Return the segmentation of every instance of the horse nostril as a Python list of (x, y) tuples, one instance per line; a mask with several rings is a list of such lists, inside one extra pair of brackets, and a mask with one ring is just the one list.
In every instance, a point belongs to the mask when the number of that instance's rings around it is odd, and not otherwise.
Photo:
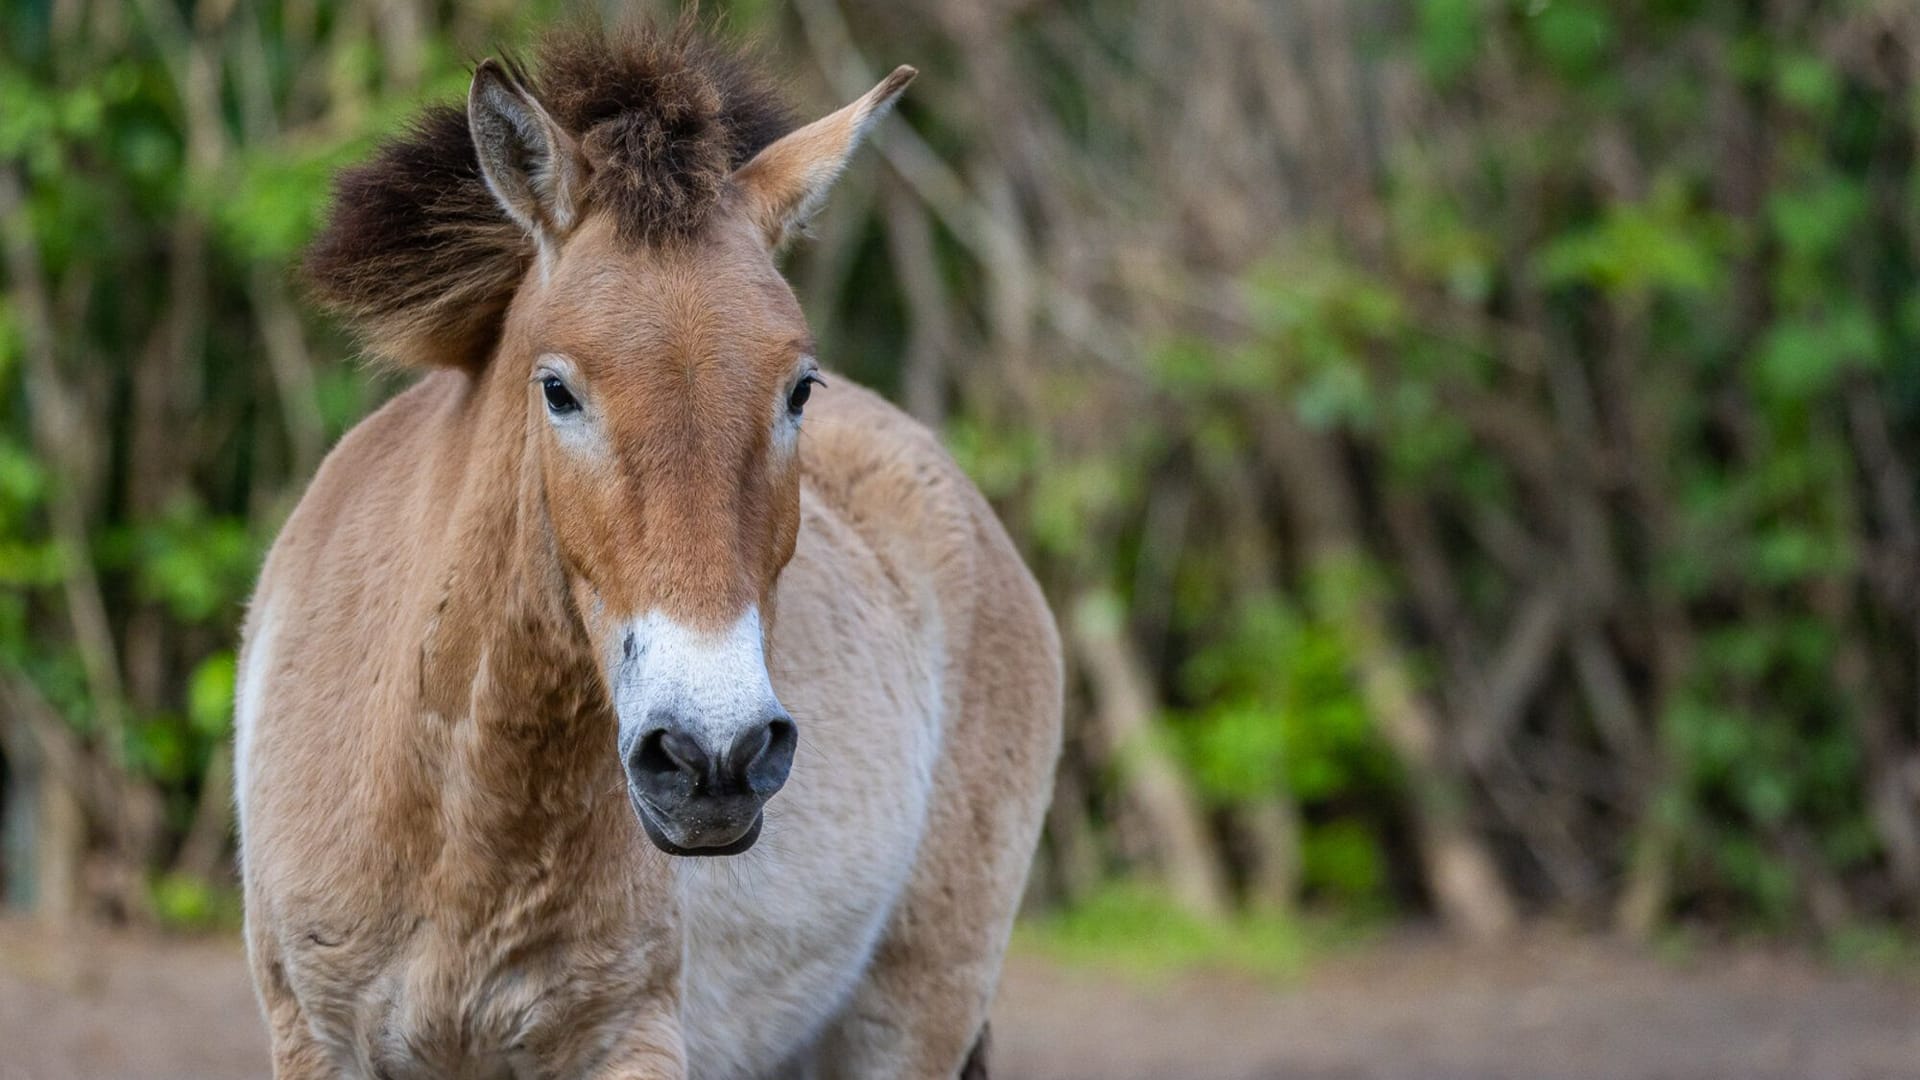
[(677, 773), (687, 774), (688, 781), (696, 781), (705, 773), (708, 757), (693, 737), (663, 727), (648, 733), (642, 737), (630, 758), (630, 769), (636, 778), (665, 779)]
[(791, 719), (781, 715), (770, 720), (759, 729), (743, 736), (730, 756), (740, 769), (748, 789), (762, 798), (769, 797), (783, 786), (791, 767), (793, 752), (797, 744), (797, 728)]
[(748, 796), (761, 801), (778, 791), (785, 784), (797, 739), (797, 729), (785, 712), (777, 711), (767, 720), (740, 733), (722, 753), (711, 752), (699, 737), (674, 726), (660, 726), (642, 735), (631, 750), (627, 762), (629, 777), (637, 790), (662, 808), (690, 798)]

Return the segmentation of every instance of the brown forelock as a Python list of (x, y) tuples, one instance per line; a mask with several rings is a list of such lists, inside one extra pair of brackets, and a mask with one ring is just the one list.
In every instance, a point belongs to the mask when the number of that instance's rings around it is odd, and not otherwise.
[(541, 47), (535, 91), (561, 127), (576, 136), (590, 168), (589, 203), (610, 213), (629, 242), (657, 243), (693, 234), (709, 217), (731, 172), (795, 125), (774, 87), (741, 55), (721, 50), (702, 36), (691, 20), (682, 20), (673, 30), (664, 33), (646, 24), (631, 24), (606, 32), (576, 28), (555, 31)]
[(523, 321), (527, 337), (508, 344), (516, 355), (565, 355), (580, 372), (609, 453), (598, 462), (548, 440), (545, 468), (548, 508), (563, 553), (616, 616), (656, 611), (689, 625), (718, 630), (752, 603), (766, 603), (775, 579), (792, 552), (798, 527), (798, 456), (774, 453), (774, 431), (783, 397), (811, 345), (800, 308), (744, 214), (718, 215), (695, 239), (661, 248), (627, 245), (608, 215), (598, 215), (584, 224)]
[(401, 136), (380, 147), (371, 160), (343, 171), (336, 180), (327, 224), (307, 250), (303, 271), (317, 299), (347, 318), (373, 353), (394, 363), (449, 366), (478, 365), (495, 340), (503, 313), (533, 254), (533, 240), (503, 213), (481, 174), (464, 109), (438, 105), (424, 112)]
[[(408, 130), (338, 177), (326, 224), (307, 252), (304, 270), (316, 298), (348, 319), (373, 353), (400, 364), (478, 367), (498, 338), (502, 317), (533, 256), (534, 244), (500, 209), (481, 174), (463, 108), (437, 105), (423, 113)], [(776, 88), (746, 55), (712, 44), (689, 17), (667, 30), (636, 22), (613, 29), (575, 27), (553, 32), (538, 49), (535, 70), (526, 80), (557, 122), (579, 142), (590, 171), (582, 214), (605, 209), (629, 244), (664, 244), (695, 235), (714, 211), (731, 171), (794, 126)]]

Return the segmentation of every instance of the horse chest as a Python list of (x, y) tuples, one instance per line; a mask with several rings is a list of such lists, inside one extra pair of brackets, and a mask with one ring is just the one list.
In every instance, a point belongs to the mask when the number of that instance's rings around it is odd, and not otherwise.
[(383, 941), (373, 938), (329, 946), (314, 942), (288, 953), (290, 983), (305, 1005), (315, 1031), (346, 1075), (379, 1080), (410, 1080), (452, 1076), (491, 1080), (555, 1080), (587, 1074), (626, 1029), (637, 1005), (645, 1000), (651, 965), (659, 961), (645, 949), (608, 949), (542, 940), (517, 926), (441, 927), (422, 920), (402, 939)]

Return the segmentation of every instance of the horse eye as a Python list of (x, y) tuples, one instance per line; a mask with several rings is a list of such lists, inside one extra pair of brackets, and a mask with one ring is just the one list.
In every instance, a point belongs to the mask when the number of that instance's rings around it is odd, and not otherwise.
[(550, 412), (557, 414), (569, 413), (578, 411), (579, 404), (560, 379), (552, 375), (547, 375), (542, 380), (543, 397)]
[(825, 385), (814, 374), (808, 374), (802, 378), (790, 394), (788, 406), (790, 413), (798, 415), (810, 397), (812, 385), (818, 383)]

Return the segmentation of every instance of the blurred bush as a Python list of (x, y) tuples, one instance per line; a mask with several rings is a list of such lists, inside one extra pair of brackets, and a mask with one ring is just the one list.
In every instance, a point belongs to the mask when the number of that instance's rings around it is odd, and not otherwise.
[[(934, 423), (1004, 515), (1055, 602), (1071, 649), (1070, 736), (1032, 902), (1084, 912), (1066, 927), (1178, 925), (1180, 941), (1213, 940), (1201, 927), (1316, 910), (1432, 914), (1462, 931), (1496, 935), (1528, 912), (1552, 912), (1645, 934), (1673, 921), (1843, 937), (1920, 918), (1920, 506), (1916, 506), (1920, 12), (1888, 0), (1762, 6), (1707, 0), (1146, 1), (1142, 0), (765, 0), (708, 6), (734, 33), (762, 41), (809, 111), (847, 100), (897, 61), (926, 73), (789, 270), (831, 362)], [(206, 923), (221, 906), (191, 883), (226, 880), (233, 635), (259, 554), (327, 445), (393, 387), (306, 309), (288, 270), (322, 207), (328, 178), (424, 101), (460, 94), (467, 60), (523, 40), (558, 4), (28, 0), (0, 14), (0, 416), (0, 731), (10, 896), (48, 908)]]

